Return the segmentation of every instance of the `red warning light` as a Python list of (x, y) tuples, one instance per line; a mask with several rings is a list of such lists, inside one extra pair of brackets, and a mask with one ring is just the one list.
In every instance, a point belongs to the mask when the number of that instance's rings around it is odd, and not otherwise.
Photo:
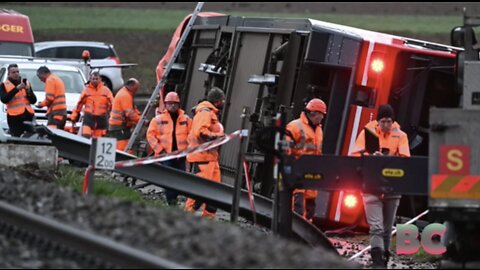
[(349, 194), (344, 197), (344, 202), (343, 200), (344, 205), (348, 208), (355, 208), (357, 206), (358, 202), (358, 200), (356, 196), (352, 194)]
[(385, 66), (384, 61), (382, 59), (376, 58), (377, 59), (373, 59), (373, 61), (371, 63), (371, 67), (372, 71), (376, 73), (380, 73), (384, 70)]

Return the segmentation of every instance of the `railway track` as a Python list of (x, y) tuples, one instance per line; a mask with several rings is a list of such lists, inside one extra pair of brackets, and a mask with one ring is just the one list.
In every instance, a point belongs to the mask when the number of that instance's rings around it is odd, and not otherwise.
[[(157, 164), (151, 164), (138, 167), (127, 167), (114, 170), (122, 174), (140, 179), (155, 185), (174, 190), (188, 197), (201, 200), (225, 211), (230, 212), (233, 194), (234, 192), (233, 187), (225, 184), (206, 181), (194, 175)], [(52, 143), (59, 150), (59, 156), (87, 164), (89, 163), (90, 140), (69, 133), (61, 130), (51, 129), (44, 127), (45, 131)], [(319, 245), (337, 255), (337, 251), (325, 235), (319, 229), (308, 222), (298, 215), (294, 213), (292, 225), (292, 230), (296, 239), (305, 242), (314, 247)], [(270, 228), (272, 216), (272, 200), (255, 194), (256, 214), (257, 222), (266, 227)], [(249, 220), (253, 220), (253, 216), (249, 205), (248, 195), (246, 191), (242, 191), (240, 198), (239, 211), (239, 215)], [(135, 156), (122, 152), (117, 151), (116, 156), (116, 161), (122, 161), (136, 158)]]
[[(44, 217), (52, 218), (59, 222), (78, 229), (94, 233), (96, 239), (103, 236), (123, 244), (192, 268), (310, 268), (314, 267), (337, 268), (351, 268), (355, 265), (320, 247), (312, 248), (308, 246), (276, 237), (262, 230), (243, 228), (220, 222), (215, 222), (186, 213), (180, 209), (166, 207), (162, 208), (153, 207), (100, 196), (84, 196), (78, 192), (58, 185), (53, 177), (44, 172), (31, 169), (12, 170), (7, 168), (0, 168), (0, 198), (7, 203)], [(70, 248), (67, 252), (57, 244), (44, 245), (45, 240), (38, 240), (39, 236), (32, 237), (25, 233), (31, 228), (20, 230), (5, 226), (6, 233), (0, 233), (0, 268), (122, 268), (116, 264), (101, 258), (96, 261), (81, 256), (99, 252), (91, 248), (79, 255), (73, 252), (79, 249), (65, 241), (63, 236), (58, 238)], [(20, 239), (33, 242), (33, 247), (18, 244)], [(25, 220), (18, 222), (25, 226), (32, 223)], [(6, 216), (11, 216), (10, 213), (2, 212), (0, 218)], [(37, 225), (32, 229), (45, 230)], [(4, 234), (9, 234), (9, 239), (5, 239)]]
[(171, 269), (188, 268), (185, 266), (171, 261), (128, 246), (124, 244), (116, 242), (105, 237), (81, 230), (59, 222), (24, 210), (20, 208), (0, 200), (0, 233), (12, 238), (20, 239), (24, 242), (34, 245), (46, 247), (55, 247), (57, 253), (61, 254), (62, 257), (69, 257), (73, 259), (81, 260), (83, 264), (96, 268), (150, 268)]

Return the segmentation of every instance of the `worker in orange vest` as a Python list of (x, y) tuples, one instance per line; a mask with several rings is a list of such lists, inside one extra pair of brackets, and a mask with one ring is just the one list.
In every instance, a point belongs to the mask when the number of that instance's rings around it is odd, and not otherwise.
[(394, 115), (394, 111), (390, 104), (380, 105), (378, 112), (377, 119), (366, 124), (365, 128), (370, 130), (370, 131), (378, 136), (380, 145), (380, 151), (373, 153), (366, 152), (365, 143), (365, 129), (362, 130), (358, 136), (354, 147), (350, 155), (352, 156), (371, 155), (391, 155), (405, 157), (410, 157), (408, 138), (406, 134), (400, 130), (400, 125), (393, 120)]
[(140, 119), (140, 113), (134, 104), (133, 97), (140, 88), (140, 82), (134, 78), (130, 78), (125, 84), (117, 93), (114, 98), (113, 105), (109, 120), (109, 131), (108, 133), (109, 137), (117, 138), (117, 149), (125, 152), (125, 149), (131, 136), (131, 129)]
[(37, 76), (41, 81), (45, 83), (45, 99), (42, 101), (36, 104), (36, 108), (41, 108), (47, 105), (47, 115), (48, 119), (47, 123), (48, 127), (60, 129), (64, 129), (66, 121), (67, 115), (67, 111), (65, 91), (65, 86), (63, 81), (56, 75), (51, 73), (47, 66), (42, 66), (37, 69)]
[(84, 116), (81, 135), (87, 138), (95, 137), (95, 138), (104, 136), (107, 132), (109, 114), (113, 103), (113, 96), (108, 87), (104, 86), (98, 71), (93, 71), (90, 76), (90, 79), (86, 86), (81, 93), (80, 99), (76, 106), (72, 112), (71, 119), (72, 123), (77, 122), (83, 107), (85, 107), (84, 112)]
[[(350, 154), (352, 156), (370, 155), (383, 156), (389, 156), (410, 157), (409, 144), (407, 134), (400, 130), (400, 125), (394, 121), (394, 109), (388, 104), (380, 105), (377, 116), (377, 119), (368, 123), (358, 136), (354, 148)], [(366, 216), (370, 229), (370, 238), (372, 262), (374, 268), (386, 268), (391, 254), (389, 250), (392, 228), (400, 201), (402, 195), (393, 193), (385, 194), (379, 192), (375, 194), (367, 193), (362, 194)], [(380, 149), (373, 153), (366, 152), (365, 128), (378, 136)]]
[(20, 77), (19, 69), (17, 64), (10, 64), (7, 69), (7, 80), (0, 85), (0, 99), (6, 106), (7, 120), (11, 136), (20, 137), (24, 132), (33, 133), (32, 126), (24, 124), (24, 121), (32, 121), (34, 117), (34, 111), (31, 105), (36, 103), (37, 99), (31, 88), (30, 84), (27, 80)]
[[(192, 128), (188, 137), (188, 147), (195, 147), (204, 143), (215, 139), (224, 136), (224, 129), (217, 116), (223, 107), (225, 100), (225, 96), (224, 91), (217, 87), (213, 87), (207, 94), (207, 99), (196, 106), (195, 115), (193, 119)], [(191, 171), (200, 177), (216, 182), (221, 182), (221, 174), (219, 164), (219, 157), (218, 148), (214, 148), (200, 153), (195, 153), (187, 155), (187, 161), (191, 163)], [(188, 198), (185, 204), (185, 210), (188, 212), (194, 212), (202, 206), (203, 202)], [(205, 204), (203, 211), (202, 216), (213, 218), (217, 209), (211, 206)]]
[[(321, 99), (315, 98), (308, 102), (305, 108), (301, 113), (300, 117), (290, 122), (286, 127), (287, 131), (289, 131), (292, 137), (287, 137), (287, 140), (292, 140), (294, 144), (290, 151), (293, 156), (297, 159), (302, 155), (321, 155), (322, 151), (323, 133), (321, 123), (327, 111), (327, 106)], [(311, 221), (314, 215), (316, 204), (315, 202), (318, 192), (314, 190), (295, 189), (293, 196), (293, 210), (307, 219)]]
[[(177, 150), (184, 150), (188, 147), (188, 143), (187, 139), (192, 125), (192, 120), (180, 107), (180, 100), (178, 94), (175, 92), (169, 92), (164, 99), (165, 107), (162, 113), (158, 115), (151, 121), (146, 135), (148, 143), (154, 152), (155, 156), (157, 156), (161, 154), (170, 153)], [(186, 170), (186, 159), (183, 157), (162, 162), (161, 164), (184, 171)], [(165, 193), (168, 205), (176, 205), (177, 201), (178, 193), (166, 188)]]

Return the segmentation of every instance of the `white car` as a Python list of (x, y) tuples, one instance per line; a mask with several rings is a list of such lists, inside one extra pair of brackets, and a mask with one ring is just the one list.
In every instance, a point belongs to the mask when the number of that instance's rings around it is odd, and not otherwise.
[[(37, 98), (37, 103), (44, 100), (45, 96), (45, 84), (37, 78), (36, 71), (41, 66), (47, 66), (50, 70), (53, 73), (60, 77), (64, 81), (68, 116), (70, 116), (72, 110), (77, 104), (81, 94), (81, 92), (85, 85), (86, 79), (82, 71), (76, 67), (65, 65), (46, 63), (25, 63), (19, 62), (17, 63), (22, 79), (26, 78), (30, 83)], [(47, 121), (46, 114), (47, 107), (37, 108), (31, 104), (35, 111), (35, 117), (37, 124), (42, 124), (46, 125)], [(0, 127), (5, 131), (9, 131), (6, 114), (6, 106), (0, 101)], [(3, 63), (0, 66), (0, 76), (1, 82), (7, 81), (8, 73), (7, 68), (9, 64)], [(71, 127), (71, 123), (67, 120), (66, 129)], [(81, 124), (78, 122), (77, 127)]]
[[(90, 53), (90, 62), (91, 66), (108, 66), (121, 64), (118, 56), (112, 44), (100, 42), (80, 41), (47, 41), (43, 42), (37, 42), (34, 44), (36, 57), (48, 58), (51, 59), (55, 58), (68, 59), (82, 59), (82, 52), (87, 49)], [(107, 67), (98, 69), (105, 84), (115, 93), (123, 86), (124, 82), (122, 75), (122, 69), (115, 67)]]

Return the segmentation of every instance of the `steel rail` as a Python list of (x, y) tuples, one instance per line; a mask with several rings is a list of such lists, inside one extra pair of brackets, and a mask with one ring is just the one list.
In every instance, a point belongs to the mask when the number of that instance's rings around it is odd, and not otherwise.
[[(138, 167), (128, 167), (114, 170), (116, 172), (140, 179), (155, 185), (174, 190), (186, 196), (205, 202), (223, 210), (230, 212), (232, 205), (231, 206), (234, 191), (232, 186), (221, 183), (206, 180), (197, 176), (178, 170), (157, 164), (151, 164)], [(61, 130), (53, 129), (49, 129), (49, 137), (53, 145), (59, 150), (59, 156), (88, 164), (90, 147), (90, 140)], [(292, 230), (296, 239), (301, 240), (314, 247), (321, 246), (327, 250), (331, 251), (340, 256), (336, 249), (323, 233), (323, 232), (300, 216), (294, 213), (292, 226)], [(270, 228), (271, 224), (273, 204), (271, 199), (255, 194), (256, 217), (258, 223), (266, 227)], [(249, 207), (248, 192), (243, 189), (240, 196), (239, 211), (239, 215), (249, 220), (253, 220), (253, 215)], [(121, 161), (136, 158), (134, 156), (122, 151), (116, 151), (116, 161)]]
[(36, 235), (40, 235), (55, 242), (79, 252), (96, 257), (100, 257), (111, 264), (121, 267), (130, 268), (150, 268), (173, 269), (188, 268), (181, 265), (138, 249), (133, 248), (99, 235), (77, 229), (54, 220), (46, 218), (11, 205), (0, 200), (0, 223), (4, 222)]

